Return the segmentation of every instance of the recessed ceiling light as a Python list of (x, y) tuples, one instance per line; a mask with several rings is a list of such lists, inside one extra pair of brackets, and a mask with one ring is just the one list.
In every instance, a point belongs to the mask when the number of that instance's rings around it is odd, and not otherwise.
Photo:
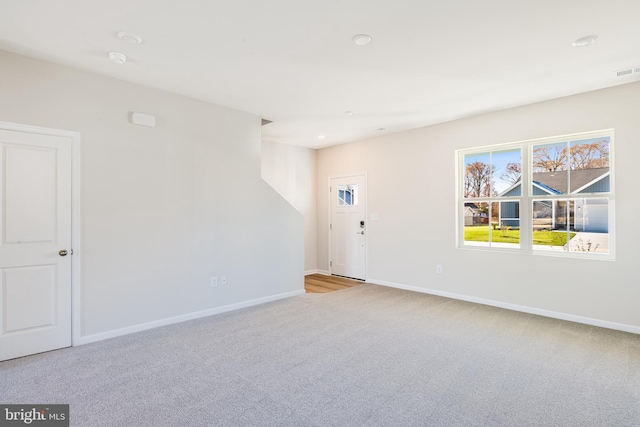
[(585, 47), (590, 45), (596, 42), (599, 36), (595, 35), (590, 35), (588, 36), (582, 37), (574, 41), (572, 44), (575, 47)]
[(353, 39), (353, 43), (359, 46), (363, 46), (369, 44), (372, 40), (372, 39), (369, 35), (363, 34), (359, 34), (355, 36), (354, 35)]
[(352, 110), (348, 110), (347, 112), (346, 110), (344, 114), (348, 116), (352, 116), (356, 114), (356, 112)]
[(320, 135), (319, 134), (318, 139), (321, 140), (325, 139), (325, 135)]
[(141, 44), (143, 41), (141, 37), (137, 35), (125, 32), (118, 32), (117, 35), (120, 39), (128, 43), (133, 44)]
[(109, 59), (114, 63), (119, 64), (123, 64), (127, 61), (127, 57), (123, 54), (118, 52), (109, 52)]

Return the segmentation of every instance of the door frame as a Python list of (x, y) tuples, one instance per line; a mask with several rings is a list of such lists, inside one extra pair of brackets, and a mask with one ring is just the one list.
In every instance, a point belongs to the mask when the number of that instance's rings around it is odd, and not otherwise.
[(81, 230), (80, 221), (80, 133), (78, 132), (0, 121), (0, 129), (3, 130), (51, 136), (68, 137), (71, 141), (71, 248), (72, 252), (71, 265), (71, 338), (72, 347), (81, 344), (81, 284), (80, 280), (81, 276), (81, 253), (80, 244), (81, 240), (80, 235)]
[(330, 190), (327, 195), (328, 203), (328, 225), (327, 229), (328, 237), (328, 269), (329, 275), (332, 275), (332, 231), (331, 227), (332, 223), (332, 198), (331, 183), (333, 179), (338, 179), (354, 177), (363, 177), (365, 184), (365, 202), (364, 211), (365, 221), (367, 221), (367, 232), (365, 235), (365, 276), (364, 280), (368, 280), (368, 259), (369, 257), (368, 242), (368, 177), (367, 172), (361, 172), (359, 173), (354, 173), (328, 176), (328, 187)]

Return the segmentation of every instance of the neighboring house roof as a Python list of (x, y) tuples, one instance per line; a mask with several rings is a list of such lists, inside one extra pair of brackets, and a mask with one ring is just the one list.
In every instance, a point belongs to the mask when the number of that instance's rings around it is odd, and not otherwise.
[[(567, 185), (569, 178), (567, 171), (558, 171), (554, 172), (537, 172), (532, 174), (533, 185), (550, 194), (561, 194), (566, 193)], [(610, 175), (610, 169), (607, 167), (605, 168), (580, 169), (570, 171), (570, 194), (578, 193)], [(511, 192), (520, 185), (520, 180), (501, 193), (500, 196), (505, 195)]]
[[(569, 193), (577, 193), (582, 189), (605, 177), (609, 172), (609, 167), (604, 168), (581, 169), (570, 171), (570, 188)], [(552, 189), (554, 193), (559, 194), (565, 193), (567, 188), (567, 182), (569, 177), (566, 170), (558, 172), (538, 172), (532, 174), (533, 182)]]

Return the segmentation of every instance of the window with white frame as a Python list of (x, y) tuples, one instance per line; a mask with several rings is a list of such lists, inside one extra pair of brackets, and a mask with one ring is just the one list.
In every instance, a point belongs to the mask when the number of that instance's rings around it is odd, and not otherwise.
[(494, 250), (510, 250), (551, 255), (604, 258), (613, 258), (613, 168), (612, 159), (613, 131), (609, 130), (457, 151), (458, 171), (458, 246)]

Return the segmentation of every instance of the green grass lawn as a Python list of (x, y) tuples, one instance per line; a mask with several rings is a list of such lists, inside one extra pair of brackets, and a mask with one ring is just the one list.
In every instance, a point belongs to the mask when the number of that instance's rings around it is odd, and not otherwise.
[[(544, 230), (540, 231), (533, 231), (533, 245), (558, 246), (562, 246), (566, 244), (567, 234), (563, 232), (549, 231)], [(491, 230), (491, 236), (492, 242), (496, 242), (518, 244), (520, 243), (520, 230), (516, 229), (506, 230), (498, 230)], [(466, 226), (464, 232), (464, 240), (469, 241), (488, 242), (490, 227), (486, 226)], [(576, 233), (570, 233), (570, 238), (574, 237)]]

